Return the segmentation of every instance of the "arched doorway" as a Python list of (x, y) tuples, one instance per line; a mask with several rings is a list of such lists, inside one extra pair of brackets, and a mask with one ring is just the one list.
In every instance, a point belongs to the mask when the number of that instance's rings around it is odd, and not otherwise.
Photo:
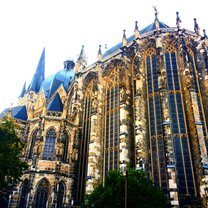
[(28, 195), (30, 188), (30, 181), (27, 179), (25, 179), (22, 184), (21, 194), (19, 203), (19, 207), (22, 208), (26, 208), (27, 206), (27, 201)]
[(63, 182), (60, 182), (59, 184), (57, 198), (57, 204), (56, 208), (62, 208), (63, 206), (63, 200), (64, 202), (63, 198), (64, 200), (65, 186)]
[(46, 208), (46, 206), (48, 198), (49, 191), (50, 185), (48, 180), (44, 179), (42, 179), (39, 183), (36, 190), (34, 205), (35, 208)]

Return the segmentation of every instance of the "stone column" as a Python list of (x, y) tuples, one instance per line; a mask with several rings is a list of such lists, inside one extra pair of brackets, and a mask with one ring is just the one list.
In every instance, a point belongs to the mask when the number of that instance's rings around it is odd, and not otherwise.
[[(88, 167), (87, 174), (86, 189), (86, 193), (91, 193), (95, 187), (99, 182), (101, 175), (101, 168), (100, 164), (101, 160), (100, 161), (101, 151), (101, 142), (102, 114), (101, 115), (102, 108), (102, 104), (101, 106), (102, 100), (102, 88), (98, 81), (99, 80), (95, 80), (93, 84), (93, 91), (94, 91), (92, 99), (92, 104), (91, 125), (91, 129), (89, 147)], [(100, 68), (101, 67), (97, 66), (98, 70), (99, 72)]]
[(131, 117), (130, 113), (131, 109), (130, 100), (130, 75), (128, 71), (130, 67), (130, 65), (127, 59), (123, 61), (127, 62), (121, 66), (120, 73), (120, 112), (119, 110), (120, 118), (120, 127), (119, 146), (120, 151), (119, 155), (120, 161), (119, 160), (121, 170), (124, 170), (127, 164), (129, 164), (131, 155), (132, 153), (130, 150), (131, 145), (130, 140), (130, 131), (131, 133), (130, 126), (130, 121)]
[(147, 133), (146, 118), (147, 106), (145, 100), (145, 96), (144, 91), (145, 93), (144, 84), (144, 79), (142, 76), (138, 75), (135, 80), (136, 82), (134, 100), (134, 110), (135, 116), (134, 120), (135, 132), (135, 146), (136, 168), (139, 169), (143, 169), (147, 168), (145, 167), (147, 163), (147, 142), (146, 131)]

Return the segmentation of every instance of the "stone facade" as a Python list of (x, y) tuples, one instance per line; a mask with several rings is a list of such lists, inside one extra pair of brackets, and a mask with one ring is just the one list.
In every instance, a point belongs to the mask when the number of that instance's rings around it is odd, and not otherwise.
[[(201, 36), (195, 19), (195, 32), (181, 28), (179, 14), (177, 13), (177, 27), (169, 27), (158, 20), (158, 16), (156, 11), (155, 20), (151, 25), (139, 32), (136, 22), (134, 35), (127, 39), (124, 31), (122, 42), (102, 55), (100, 46), (98, 53), (98, 61), (88, 67), (83, 47), (75, 65), (72, 61), (65, 62), (74, 66), (68, 69), (75, 72), (74, 76), (67, 89), (60, 83), (51, 96), (47, 97), (44, 87), (37, 92), (30, 90), (26, 92), (19, 99), (19, 106), (26, 105), (28, 119), (24, 122), (16, 118), (17, 122), (22, 123), (24, 137), (27, 147), (24, 154), (24, 159), (29, 163), (29, 170), (23, 175), (22, 182), (15, 187), (10, 200), (10, 207), (20, 207), (21, 202), (26, 207), (69, 207), (73, 204), (78, 207), (84, 198), (85, 193), (91, 193), (96, 185), (104, 182), (108, 171), (118, 169), (123, 170), (129, 164), (138, 169), (144, 169), (155, 185), (160, 187), (168, 197), (170, 206), (175, 207), (191, 206), (189, 207), (206, 207), (208, 171), (207, 140), (208, 100), (207, 96), (208, 88), (208, 57), (208, 41), (205, 33)], [(51, 106), (56, 105), (55, 98), (58, 94), (62, 108), (56, 111)], [(29, 181), (28, 186), (23, 186), (25, 181)]]

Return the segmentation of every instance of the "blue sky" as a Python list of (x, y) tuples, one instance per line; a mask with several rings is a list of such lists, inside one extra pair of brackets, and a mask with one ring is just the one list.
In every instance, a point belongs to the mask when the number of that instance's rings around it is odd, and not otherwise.
[(104, 46), (107, 44), (108, 49), (121, 41), (123, 30), (125, 28), (127, 37), (133, 34), (134, 27), (134, 23), (137, 19), (140, 30), (154, 21), (154, 11), (152, 6), (156, 5), (159, 12), (159, 20), (170, 26), (175, 26), (176, 11), (179, 11), (182, 22), (182, 27), (193, 30), (193, 18), (196, 17), (201, 30), (206, 29), (208, 35), (208, 21), (207, 2), (204, 0), (193, 1), (183, 0), (176, 0), (172, 1), (166, 0), (148, 0), (144, 1), (134, 0), (107, 0), (103, 1), (95, 0), (78, 0), (74, 1), (66, 0), (11, 0), (4, 1), (0, 1), (0, 100), (0, 113), (5, 107), (10, 107), (11, 103), (15, 106), (25, 80), (28, 86), (38, 63), (41, 53), (44, 47), (46, 48), (46, 77), (63, 68), (63, 62), (70, 57), (76, 61), (82, 45), (85, 45), (85, 49), (88, 59), (88, 65), (95, 61), (97, 57), (98, 45), (102, 44), (102, 52), (105, 52)]

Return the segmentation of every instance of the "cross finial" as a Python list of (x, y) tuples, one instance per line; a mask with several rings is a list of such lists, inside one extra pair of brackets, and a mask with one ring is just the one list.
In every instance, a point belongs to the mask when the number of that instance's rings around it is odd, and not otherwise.
[(139, 31), (138, 25), (138, 21), (135, 21), (135, 28), (134, 32), (135, 38), (138, 38), (140, 36)]
[(194, 18), (194, 29), (195, 33), (199, 36), (200, 34), (200, 30), (199, 26), (197, 22), (197, 20), (198, 19)]
[(207, 38), (206, 31), (204, 28), (203, 31), (204, 38)]
[(126, 30), (124, 28), (123, 32), (123, 36), (122, 40), (123, 46), (127, 46), (127, 41), (126, 34)]
[(99, 45), (99, 48), (97, 56), (99, 61), (101, 61), (102, 58), (101, 45)]
[(153, 6), (155, 13), (155, 20), (158, 20), (158, 15), (159, 13), (156, 7), (157, 6)]
[(178, 29), (180, 29), (180, 23), (182, 22), (179, 15), (179, 12), (176, 12), (176, 24)]

